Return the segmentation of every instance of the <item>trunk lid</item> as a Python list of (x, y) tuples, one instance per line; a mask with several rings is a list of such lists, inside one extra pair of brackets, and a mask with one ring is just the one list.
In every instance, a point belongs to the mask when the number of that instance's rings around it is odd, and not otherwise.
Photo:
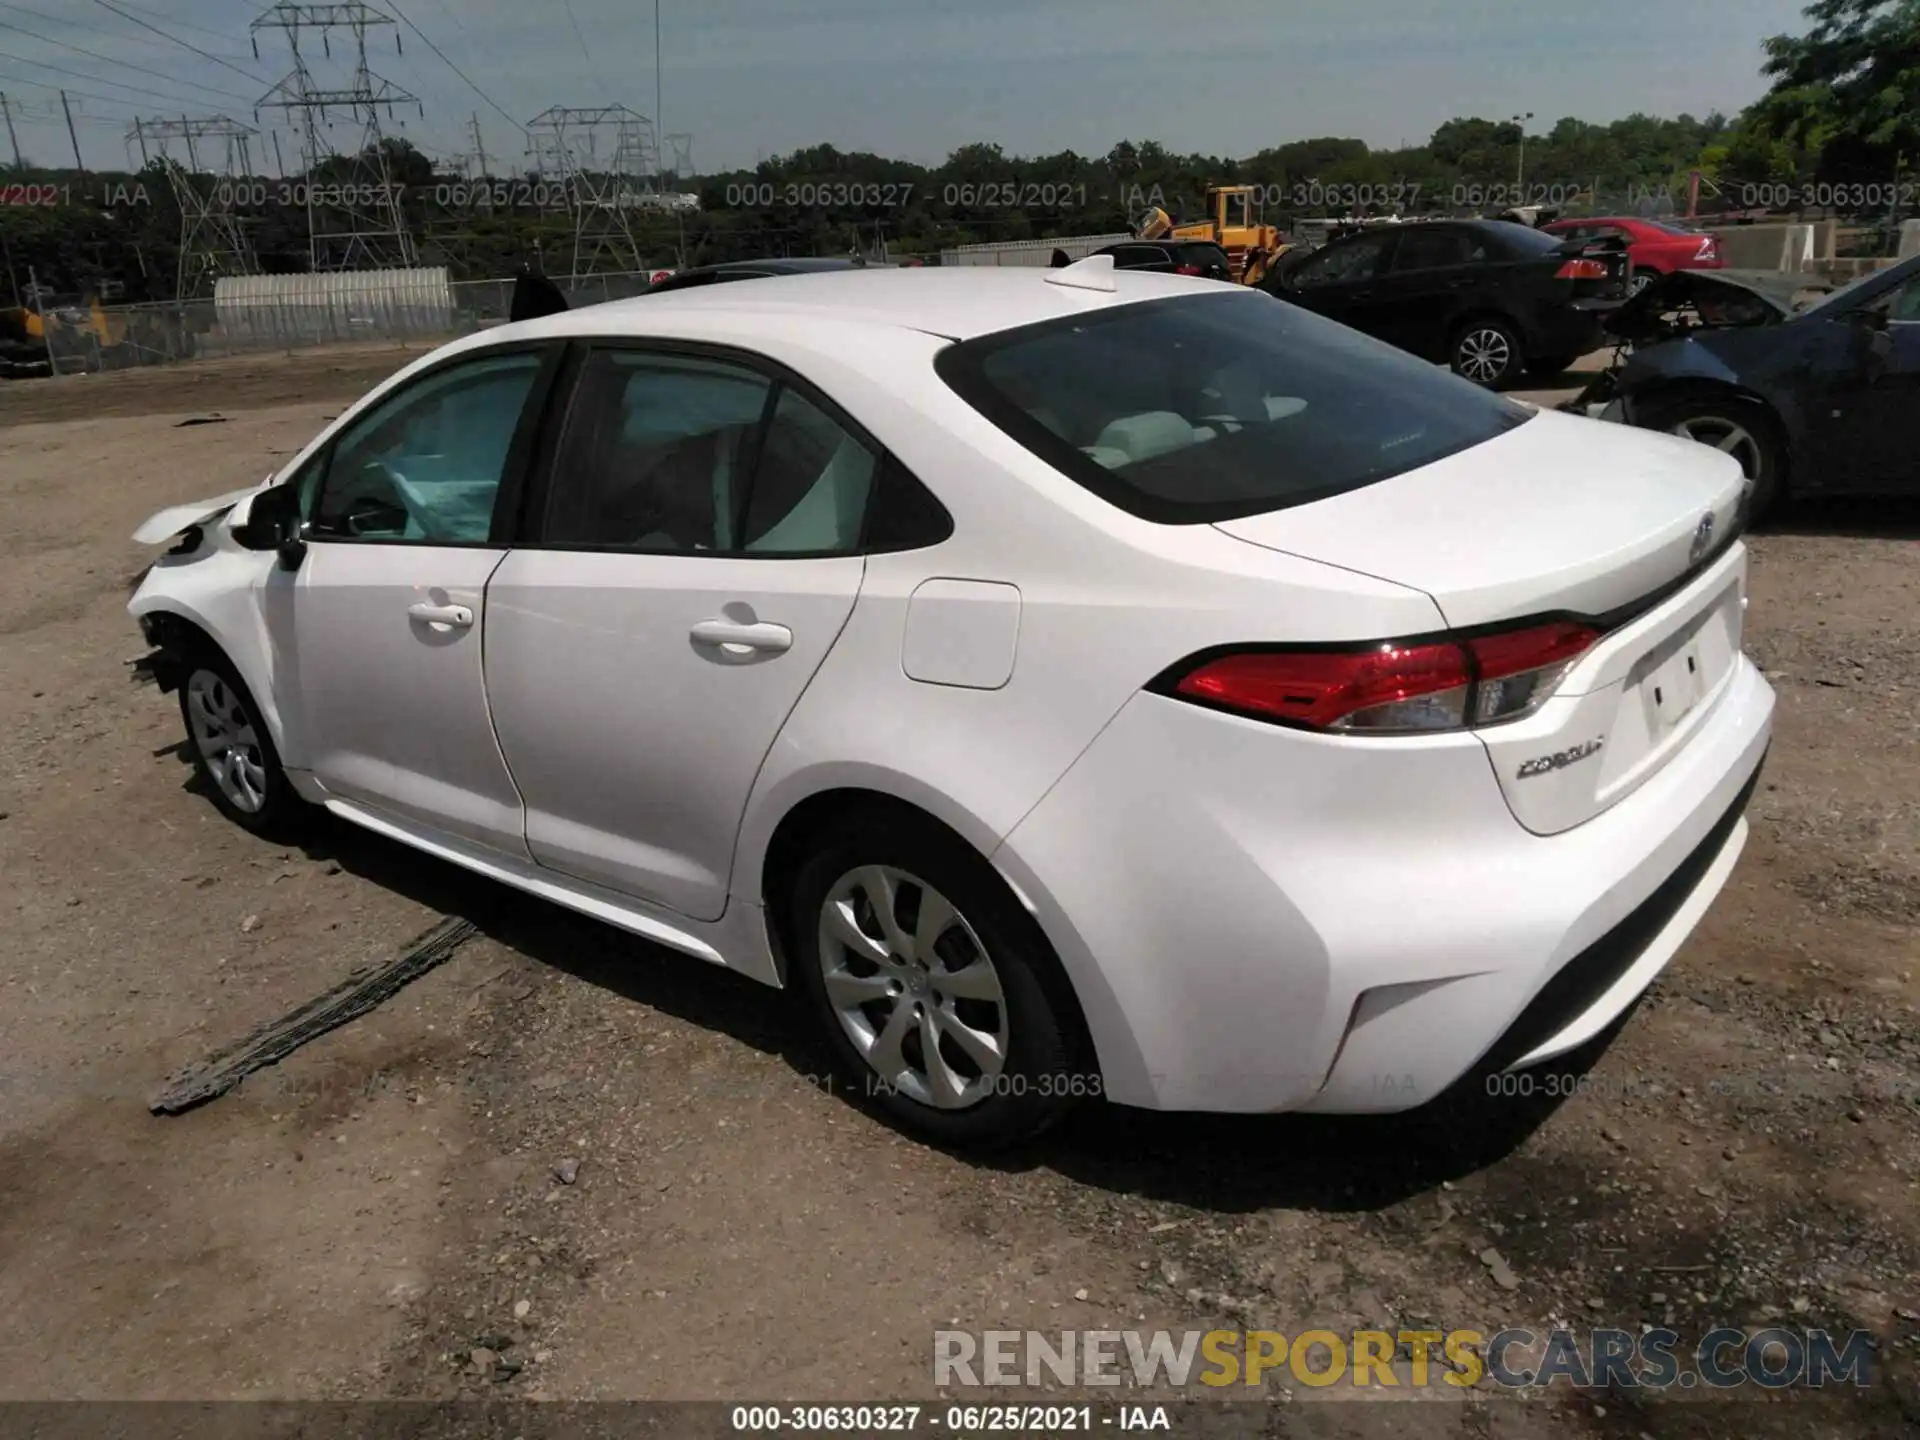
[(1560, 270), (1575, 270), (1578, 278), (1563, 279), (1577, 308), (1608, 309), (1623, 303), (1627, 298), (1632, 267), (1628, 245), (1622, 238), (1609, 236), (1586, 241), (1570, 240), (1563, 243), (1554, 257)]
[(1731, 681), (1742, 638), (1745, 548), (1730, 548), (1744, 481), (1737, 461), (1690, 440), (1543, 411), (1513, 431), (1424, 468), (1316, 503), (1217, 523), (1240, 540), (1424, 590), (1453, 629), (1497, 627), (1536, 617), (1577, 616), (1594, 621), (1606, 633), (1576, 661), (1549, 701), (1528, 717), (1479, 729), (1515, 818), (1535, 833), (1556, 833), (1588, 820), (1628, 794), (1685, 747)]

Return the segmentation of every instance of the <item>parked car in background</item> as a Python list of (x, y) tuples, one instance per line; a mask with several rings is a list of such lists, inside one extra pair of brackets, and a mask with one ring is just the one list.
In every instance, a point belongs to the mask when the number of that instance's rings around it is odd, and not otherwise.
[(1540, 227), (1544, 233), (1581, 241), (1615, 237), (1626, 240), (1632, 268), (1629, 287), (1635, 294), (1654, 278), (1681, 269), (1722, 269), (1724, 264), (1716, 237), (1673, 221), (1620, 217), (1595, 217), (1557, 220)]
[(1112, 257), (1116, 269), (1171, 273), (1230, 282), (1233, 278), (1231, 261), (1225, 250), (1216, 242), (1193, 240), (1136, 240), (1109, 245), (1090, 252), (1090, 256), (1105, 255)]
[(1085, 1096), (1168, 1111), (1400, 1111), (1583, 1047), (1625, 1016), (1699, 921), (1736, 862), (1770, 729), (1773, 692), (1741, 648), (1747, 555), (1735, 525), (1740, 469), (1699, 445), (1519, 405), (1296, 307), (1235, 286), (1082, 263), (1059, 270), (970, 268), (804, 276), (606, 304), (476, 333), (418, 359), (330, 423), (258, 489), (162, 512), (135, 537), (167, 547), (130, 600), (212, 803), (255, 833), (291, 825), (314, 809), (650, 939), (633, 964), (662, 964), (660, 945), (797, 992), (796, 1016), (831, 1050), (847, 1090), (945, 1142), (1024, 1137)]
[(1815, 494), (1920, 495), (1920, 446), (1915, 443), (1920, 405), (1920, 256), (1842, 287), (1812, 304), (1794, 304), (1808, 277), (1732, 271), (1685, 271), (1664, 276), (1609, 318), (1609, 327), (1631, 346), (1617, 366), (1599, 377), (1575, 405), (1601, 417), (1687, 436), (1735, 456), (1747, 478), (1747, 515), (1756, 520), (1784, 496)]
[(717, 283), (776, 276), (830, 272), (869, 268), (893, 268), (889, 266), (875, 266), (861, 257), (777, 257), (757, 260), (725, 262), (678, 271), (649, 285), (643, 294), (651, 295), (700, 287)]
[(1422, 221), (1366, 230), (1337, 239), (1289, 264), (1284, 260), (1263, 285), (1267, 292), (1438, 363), (1483, 386), (1498, 388), (1527, 375), (1553, 376), (1604, 341), (1600, 317), (1627, 297), (1627, 266), (1625, 246), (1619, 240), (1572, 241), (1505, 220)]

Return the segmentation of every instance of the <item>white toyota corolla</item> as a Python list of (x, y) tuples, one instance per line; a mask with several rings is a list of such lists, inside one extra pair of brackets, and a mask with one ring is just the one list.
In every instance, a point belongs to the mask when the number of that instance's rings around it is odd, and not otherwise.
[(1747, 553), (1737, 534), (1741, 468), (1707, 446), (1519, 405), (1262, 293), (1088, 261), (1059, 271), (889, 270), (771, 279), (603, 305), (476, 333), (414, 362), (351, 408), (260, 488), (156, 515), (137, 538), (172, 545), (131, 600), (217, 805), (242, 826), (272, 832), (317, 808), (703, 960), (798, 990), (852, 1085), (936, 1137), (995, 1141), (1030, 1133), (1084, 1094), (1171, 1111), (1396, 1111), (1573, 1050), (1626, 1013), (1700, 919), (1735, 864), (1770, 729), (1773, 692), (1741, 650)]

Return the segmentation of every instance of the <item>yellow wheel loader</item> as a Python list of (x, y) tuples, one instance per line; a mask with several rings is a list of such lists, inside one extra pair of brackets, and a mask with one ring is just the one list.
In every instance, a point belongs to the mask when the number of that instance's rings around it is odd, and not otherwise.
[(1209, 215), (1204, 221), (1176, 223), (1160, 208), (1151, 208), (1137, 229), (1140, 239), (1209, 240), (1219, 245), (1228, 255), (1234, 279), (1244, 285), (1258, 285), (1281, 254), (1293, 248), (1279, 229), (1256, 219), (1254, 201), (1259, 187), (1248, 185), (1210, 186), (1206, 192)]

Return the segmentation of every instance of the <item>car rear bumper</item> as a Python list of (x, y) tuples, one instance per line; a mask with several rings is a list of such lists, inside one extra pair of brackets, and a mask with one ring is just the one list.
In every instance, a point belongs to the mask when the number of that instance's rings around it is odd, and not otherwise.
[(1585, 355), (1601, 347), (1606, 337), (1601, 318), (1620, 305), (1620, 301), (1608, 299), (1574, 300), (1564, 308), (1556, 308), (1539, 315), (1527, 340), (1531, 353), (1535, 355)]
[(1596, 818), (1556, 836), (1533, 836), (1512, 819), (1482, 745), (1471, 734), (1367, 741), (1283, 730), (1146, 695), (1135, 698), (993, 857), (1051, 937), (1083, 1005), (1109, 1099), (1163, 1110), (1376, 1112), (1409, 1109), (1438, 1097), (1472, 1071), (1537, 1063), (1582, 1044), (1626, 1010), (1666, 964), (1724, 884), (1746, 836), (1742, 813), (1769, 740), (1774, 695), (1744, 657), (1697, 738), (1643, 785)]

